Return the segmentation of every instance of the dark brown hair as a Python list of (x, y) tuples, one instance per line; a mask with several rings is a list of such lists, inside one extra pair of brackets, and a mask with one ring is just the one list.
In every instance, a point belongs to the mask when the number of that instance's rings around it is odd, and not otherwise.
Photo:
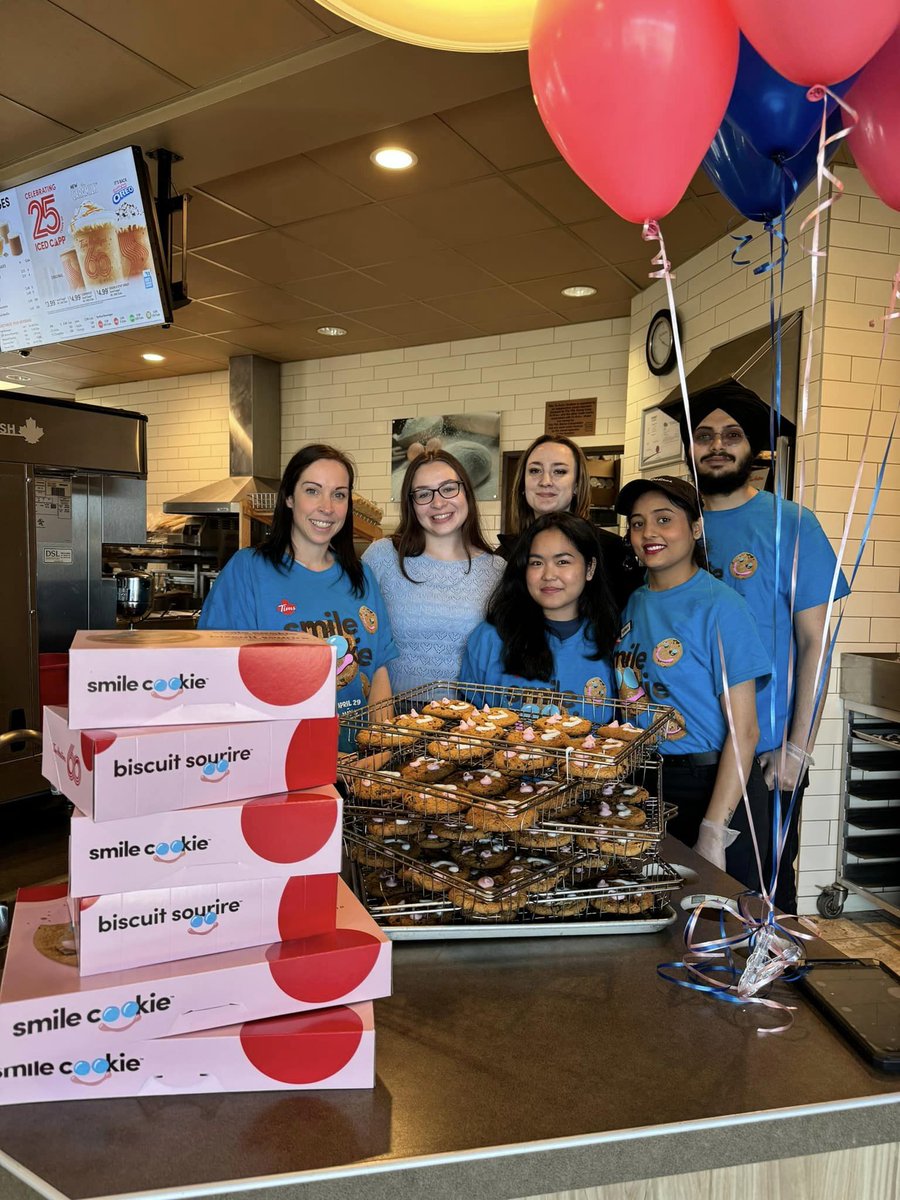
[(277, 494), (271, 531), (265, 541), (255, 551), (269, 561), (279, 570), (287, 573), (293, 564), (294, 554), (292, 542), (293, 512), (287, 501), (292, 498), (300, 477), (306, 469), (321, 460), (332, 460), (342, 465), (348, 473), (349, 501), (347, 515), (343, 526), (331, 540), (330, 547), (340, 567), (349, 580), (354, 594), (361, 598), (365, 592), (364, 571), (353, 542), (353, 492), (355, 477), (354, 465), (346, 455), (334, 447), (324, 444), (310, 444), (295, 453), (285, 468)]
[(545, 444), (557, 444), (567, 447), (573, 454), (576, 475), (572, 499), (567, 510), (584, 519), (590, 519), (590, 485), (587, 461), (583, 452), (578, 445), (565, 436), (545, 434), (535, 439), (519, 458), (512, 489), (511, 533), (520, 534), (536, 519), (525, 498), (525, 473), (529, 457), (538, 447)]
[(489, 553), (493, 553), (482, 532), (477, 504), (471, 479), (463, 465), (445, 449), (435, 449), (423, 453), (409, 463), (401, 486), (400, 505), (400, 522), (391, 539), (397, 552), (401, 573), (411, 582), (418, 583), (423, 581), (412, 579), (406, 568), (406, 559), (422, 556), (426, 543), (425, 532), (417, 517), (411, 495), (415, 475), (420, 468), (433, 462), (444, 462), (454, 471), (461, 484), (468, 503), (468, 513), (460, 531), (470, 568), (473, 549)]

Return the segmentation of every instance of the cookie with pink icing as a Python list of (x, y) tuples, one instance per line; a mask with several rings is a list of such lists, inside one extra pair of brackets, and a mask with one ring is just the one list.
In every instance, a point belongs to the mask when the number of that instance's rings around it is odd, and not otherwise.
[(460, 772), (452, 777), (452, 781), (463, 791), (474, 797), (481, 798), (497, 796), (503, 794), (509, 786), (509, 780), (503, 773), (494, 768), (473, 768)]
[(535, 723), (536, 729), (551, 730), (558, 730), (568, 737), (583, 737), (591, 732), (591, 722), (585, 718), (570, 714), (554, 714), (550, 716), (539, 718)]

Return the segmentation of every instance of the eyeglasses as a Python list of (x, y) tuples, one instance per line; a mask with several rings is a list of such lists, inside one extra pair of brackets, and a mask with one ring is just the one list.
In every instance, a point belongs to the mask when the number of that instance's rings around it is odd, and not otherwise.
[(715, 431), (704, 429), (698, 429), (693, 434), (694, 443), (705, 446), (713, 444), (716, 440), (720, 440), (723, 446), (735, 446), (746, 440), (743, 430), (734, 428), (721, 431)]
[(462, 487), (462, 482), (458, 480), (444, 482), (436, 488), (418, 487), (411, 490), (410, 495), (414, 503), (418, 506), (425, 506), (432, 502), (435, 495), (439, 495), (444, 499), (451, 499), (457, 497)]

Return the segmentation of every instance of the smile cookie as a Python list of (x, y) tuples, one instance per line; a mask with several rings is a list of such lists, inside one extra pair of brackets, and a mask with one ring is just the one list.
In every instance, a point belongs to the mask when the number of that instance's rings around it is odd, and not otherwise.
[(336, 650), (336, 684), (338, 689), (345, 687), (355, 679), (359, 669), (356, 654), (356, 642), (352, 635), (347, 633), (340, 635), (335, 635), (327, 639), (327, 644), (334, 646)]
[(652, 654), (653, 660), (660, 667), (670, 667), (679, 661), (683, 654), (683, 646), (677, 638), (667, 638), (660, 641), (655, 647)]
[(366, 606), (361, 606), (359, 610), (359, 616), (363, 626), (369, 634), (375, 634), (378, 629), (378, 621), (377, 614), (370, 608)]
[(743, 552), (736, 555), (731, 561), (729, 568), (729, 572), (735, 579), (742, 580), (752, 577), (756, 572), (758, 565), (758, 561), (752, 553), (748, 552)]
[(605, 681), (599, 677), (593, 677), (586, 682), (583, 689), (583, 693), (586, 698), (595, 702), (604, 701), (607, 697), (608, 690)]
[(679, 740), (687, 734), (685, 717), (679, 711), (672, 708), (665, 723), (662, 734), (663, 739), (669, 741), (675, 741)]

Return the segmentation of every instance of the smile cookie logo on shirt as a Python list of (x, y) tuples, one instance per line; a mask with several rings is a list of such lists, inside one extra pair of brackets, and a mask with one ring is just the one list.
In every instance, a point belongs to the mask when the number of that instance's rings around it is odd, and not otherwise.
[(673, 708), (669, 710), (669, 715), (664, 726), (662, 734), (663, 739), (669, 741), (675, 741), (679, 740), (685, 736), (687, 732), (685, 719), (682, 713)]
[(359, 609), (359, 617), (365, 629), (369, 634), (374, 635), (378, 629), (378, 621), (377, 614), (370, 608), (362, 605)]
[(341, 635), (335, 635), (326, 639), (328, 644), (336, 647), (336, 685), (338, 689), (345, 687), (355, 679), (358, 673), (358, 665), (355, 652), (356, 642), (352, 635), (346, 632)]
[(619, 696), (620, 701), (627, 706), (631, 714), (636, 714), (642, 712), (649, 706), (650, 700), (644, 687), (642, 673), (640, 669), (634, 666), (617, 667), (616, 672)]
[(741, 552), (734, 557), (731, 562), (729, 568), (730, 574), (736, 579), (748, 579), (754, 575), (758, 566), (758, 559), (750, 552)]
[(607, 687), (604, 681), (599, 677), (593, 677), (584, 684), (583, 693), (586, 698), (595, 701), (602, 701), (606, 699), (607, 693)]
[(670, 667), (679, 661), (683, 654), (683, 646), (677, 638), (667, 638), (662, 640), (655, 646), (652, 656), (654, 662), (661, 667)]

